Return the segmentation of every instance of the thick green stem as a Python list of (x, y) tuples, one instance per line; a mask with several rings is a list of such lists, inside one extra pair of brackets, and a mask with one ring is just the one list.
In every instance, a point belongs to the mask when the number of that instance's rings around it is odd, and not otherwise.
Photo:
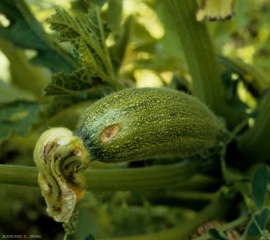
[(197, 23), (195, 15), (197, 10), (197, 5), (195, 0), (163, 0), (165, 14), (171, 15), (172, 20), (172, 24), (174, 24), (179, 38), (184, 52), (193, 81), (193, 85), (194, 95), (207, 105), (218, 115), (225, 117), (226, 113), (226, 108), (222, 86), (220, 71), (210, 38), (204, 23), (198, 22)]
[[(87, 180), (88, 186), (90, 190), (109, 190), (113, 191), (120, 190), (131, 190), (135, 191), (161, 189), (173, 188), (178, 186), (188, 179), (198, 171), (196, 165), (183, 166), (180, 164), (173, 164), (173, 165), (142, 168), (130, 169), (119, 169), (109, 170), (87, 171), (85, 175)], [(93, 178), (93, 172), (96, 175)]]
[[(192, 163), (190, 164), (175, 164), (164, 166), (157, 166), (142, 168), (124, 169), (102, 170), (87, 170), (85, 174), (86, 181), (89, 191), (123, 191), (127, 190), (136, 191), (140, 191), (162, 189), (175, 188), (180, 186), (188, 179), (197, 174), (202, 166), (201, 164)], [(0, 165), (0, 183), (13, 184), (31, 186), (38, 186), (37, 177), (38, 179), (38, 170), (34, 167), (16, 166), (8, 165)]]
[(9, 184), (19, 185), (30, 186), (38, 186), (37, 177), (38, 179), (38, 171), (36, 167), (30, 167), (14, 165), (0, 165), (0, 183)]
[(264, 99), (260, 108), (259, 113), (255, 121), (255, 125), (250, 129), (243, 135), (238, 139), (238, 145), (243, 154), (244, 154), (250, 163), (264, 161), (270, 158), (270, 150), (269, 152), (270, 140), (269, 136), (270, 128), (270, 92), (268, 92)]

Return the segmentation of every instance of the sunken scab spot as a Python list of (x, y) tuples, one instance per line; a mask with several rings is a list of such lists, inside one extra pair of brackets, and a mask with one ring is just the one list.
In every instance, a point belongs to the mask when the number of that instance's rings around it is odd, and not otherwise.
[(109, 126), (104, 129), (100, 135), (100, 138), (102, 142), (107, 142), (114, 138), (120, 131), (120, 126), (119, 124), (115, 124), (110, 126)]
[(40, 154), (41, 159), (42, 159), (46, 162), (47, 160), (51, 160), (52, 156), (54, 152), (57, 148), (59, 146), (58, 143), (52, 142), (48, 142), (44, 147)]

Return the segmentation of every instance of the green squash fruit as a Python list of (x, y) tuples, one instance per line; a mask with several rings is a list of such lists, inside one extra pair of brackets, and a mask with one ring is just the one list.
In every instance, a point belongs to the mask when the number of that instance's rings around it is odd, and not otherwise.
[(68, 223), (75, 213), (74, 209), (76, 204), (83, 196), (86, 188), (83, 173), (87, 168), (91, 160), (98, 160), (104, 162), (119, 162), (139, 160), (162, 157), (189, 157), (200, 154), (206, 157), (213, 152), (220, 150), (224, 143), (226, 143), (227, 132), (221, 121), (202, 103), (194, 97), (177, 91), (164, 88), (142, 88), (140, 89), (128, 89), (114, 93), (96, 102), (87, 109), (80, 119), (75, 134), (65, 128), (51, 128), (44, 132), (37, 142), (34, 152), (34, 159), (39, 171), (39, 184), (46, 202), (48, 214), (57, 221)]
[(75, 134), (81, 138), (90, 156), (90, 160), (98, 160), (104, 162), (119, 162), (150, 159), (160, 157), (170, 157), (174, 156), (183, 157), (189, 157), (198, 154), (204, 154), (208, 151), (216, 148), (220, 146), (226, 133), (225, 127), (219, 119), (202, 103), (197, 99), (189, 95), (173, 90), (165, 88), (133, 88), (117, 92), (106, 97), (96, 102), (88, 108), (79, 120)]

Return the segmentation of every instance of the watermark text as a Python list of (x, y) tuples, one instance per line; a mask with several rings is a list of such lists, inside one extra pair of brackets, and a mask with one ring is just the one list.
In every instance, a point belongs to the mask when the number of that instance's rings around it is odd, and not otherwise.
[(6, 235), (2, 235), (2, 239), (42, 239), (42, 235), (28, 235), (12, 234), (8, 234)]

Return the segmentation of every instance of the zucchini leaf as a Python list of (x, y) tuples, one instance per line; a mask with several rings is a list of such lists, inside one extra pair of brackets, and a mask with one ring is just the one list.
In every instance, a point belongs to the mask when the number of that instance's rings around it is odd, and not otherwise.
[(84, 92), (88, 92), (94, 87), (101, 86), (105, 86), (106, 84), (102, 82), (103, 81), (99, 78), (95, 76), (91, 76), (91, 72), (90, 72), (85, 68), (80, 68), (72, 73), (71, 75), (68, 75), (62, 72), (53, 75), (52, 78), (51, 83), (48, 84), (44, 91), (46, 96), (47, 95), (55, 95), (72, 94), (76, 94)]
[(45, 95), (72, 94), (84, 91), (87, 92), (94, 87), (102, 85), (106, 86), (107, 84), (114, 89), (121, 89), (122, 85), (116, 80), (115, 72), (112, 65), (110, 54), (105, 42), (107, 37), (110, 32), (106, 25), (102, 23), (100, 16), (100, 10), (97, 6), (93, 6), (86, 14), (73, 17), (71, 14), (64, 9), (58, 8), (48, 21), (52, 30), (57, 31), (58, 35), (58, 40), (62, 42), (70, 42), (73, 46), (73, 55), (78, 58), (81, 67), (70, 75), (63, 73), (56, 74), (52, 79), (52, 82), (45, 88)]
[(92, 74), (106, 81), (110, 82), (114, 78), (114, 73), (111, 62), (110, 57), (105, 41), (109, 33), (108, 29), (105, 26), (101, 21), (99, 12), (99, 8), (95, 6), (85, 15), (78, 17), (74, 17), (69, 14), (66, 10), (60, 8), (56, 10), (56, 14), (52, 15), (52, 16), (48, 21), (51, 25), (51, 29), (58, 32), (58, 37), (59, 41), (64, 42), (70, 42), (74, 45), (73, 54), (79, 59), (82, 66), (87, 68), (91, 70)]
[(37, 55), (31, 61), (32, 63), (42, 65), (47, 67), (55, 72), (63, 71), (67, 73), (71, 73), (78, 66), (77, 62), (61, 49), (51, 41), (41, 25), (35, 18), (23, 0), (18, 1), (14, 0), (0, 0), (0, 13), (4, 14), (9, 21), (10, 21), (10, 25), (6, 27), (0, 27), (0, 37), (7, 39), (11, 42), (17, 47), (24, 49), (31, 49), (37, 51)]

